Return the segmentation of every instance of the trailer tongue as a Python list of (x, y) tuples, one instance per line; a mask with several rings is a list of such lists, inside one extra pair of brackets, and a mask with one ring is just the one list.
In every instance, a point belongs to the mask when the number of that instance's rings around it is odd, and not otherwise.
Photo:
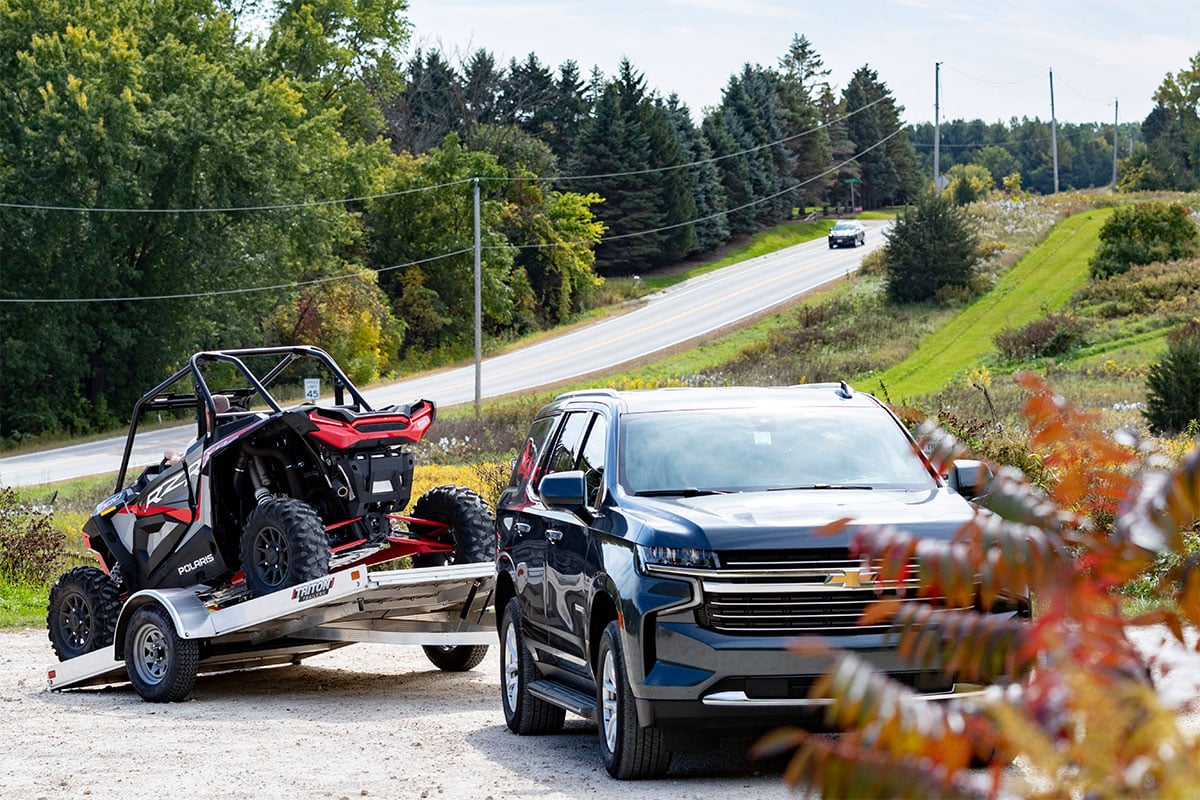
[(135, 593), (122, 605), (113, 645), (47, 667), (48, 687), (53, 690), (112, 684), (128, 680), (143, 698), (154, 701), (179, 700), (191, 690), (197, 674), (291, 663), (356, 642), (419, 644), (439, 669), (454, 670), (473, 668), (495, 638), (492, 564), (486, 562), (371, 572), (359, 565), (259, 597), (216, 607), (198, 588), (150, 589)]

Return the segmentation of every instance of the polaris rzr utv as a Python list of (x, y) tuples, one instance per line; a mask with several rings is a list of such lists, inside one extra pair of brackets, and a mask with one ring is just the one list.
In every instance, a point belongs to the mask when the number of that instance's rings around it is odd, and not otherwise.
[[(479, 495), (464, 487), (440, 486), (419, 497), (409, 517), (400, 515), (410, 499), (414, 459), (407, 446), (420, 440), (435, 419), (435, 404), (426, 400), (374, 410), (328, 354), (310, 346), (200, 352), (185, 367), (141, 398), (135, 405), (114, 494), (100, 503), (84, 526), (85, 542), (102, 567), (77, 567), (62, 575), (49, 593), (48, 634), (60, 661), (111, 645), (123, 598), (142, 590), (195, 586), (211, 609), (273, 592), (355, 565), (370, 565), (409, 556), (414, 566), (490, 561), (495, 554), (492, 515)], [(125, 485), (136, 440), (180, 434), (178, 428), (137, 433), (150, 422), (169, 422), (182, 416), (195, 419), (194, 440), (142, 470), (132, 483)]]

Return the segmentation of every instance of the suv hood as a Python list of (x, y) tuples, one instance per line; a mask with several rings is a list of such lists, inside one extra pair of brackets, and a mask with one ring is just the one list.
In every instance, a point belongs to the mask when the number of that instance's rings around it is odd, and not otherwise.
[[(657, 531), (654, 544), (712, 549), (747, 549), (813, 547), (829, 547), (848, 543), (856, 528), (891, 525), (921, 536), (948, 538), (975, 514), (968, 501), (946, 488), (917, 491), (848, 490), (797, 490), (735, 493), (695, 497), (667, 498), (636, 498), (637, 504), (625, 507), (629, 516)], [(815, 530), (840, 518), (852, 518), (849, 529), (836, 536), (814, 535)]]

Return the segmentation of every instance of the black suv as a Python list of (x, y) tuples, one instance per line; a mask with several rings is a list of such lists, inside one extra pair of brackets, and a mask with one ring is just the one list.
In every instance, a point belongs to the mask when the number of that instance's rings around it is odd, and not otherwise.
[[(633, 392), (591, 391), (564, 394), (538, 412), (498, 504), (496, 606), (501, 615), (501, 697), (508, 727), (519, 735), (559, 731), (566, 711), (597, 720), (605, 767), (617, 779), (664, 774), (674, 750), (707, 748), (726, 736), (752, 735), (787, 722), (798, 722), (825, 703), (809, 690), (830, 663), (827, 656), (800, 656), (787, 649), (797, 637), (818, 636), (855, 653), (924, 694), (944, 697), (956, 689), (940, 670), (912, 668), (898, 656), (886, 625), (859, 626), (861, 611), (881, 594), (917, 602), (912, 583), (879, 584), (872, 566), (850, 556), (849, 543), (857, 527), (892, 524), (924, 537), (950, 538), (975, 512), (963, 495), (977, 493), (986, 470), (977, 462), (956, 462), (948, 480), (937, 474), (901, 423), (877, 400), (839, 383), (779, 388), (671, 389)], [(848, 531), (818, 536), (816, 529), (845, 516), (855, 519)], [(997, 613), (1028, 614), (1023, 602), (996, 609)]]

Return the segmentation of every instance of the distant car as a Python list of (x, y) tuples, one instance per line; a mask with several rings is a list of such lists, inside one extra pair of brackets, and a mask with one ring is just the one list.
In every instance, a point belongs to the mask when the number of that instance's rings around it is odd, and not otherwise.
[(843, 220), (837, 222), (828, 235), (828, 243), (830, 249), (843, 246), (856, 247), (865, 243), (865, 229), (859, 222), (851, 220)]
[[(852, 555), (850, 543), (857, 528), (892, 524), (919, 537), (948, 540), (975, 515), (968, 500), (986, 491), (981, 463), (956, 460), (945, 477), (938, 473), (897, 418), (878, 400), (842, 383), (779, 388), (730, 387), (622, 392), (595, 390), (564, 394), (538, 412), (497, 507), (497, 571), (495, 597), (501, 647), (501, 698), (508, 728), (521, 735), (560, 731), (566, 711), (597, 720), (604, 766), (617, 779), (663, 775), (674, 751), (709, 747), (724, 737), (754, 735), (819, 709), (825, 700), (809, 695), (828, 658), (789, 652), (793, 640), (818, 638), (853, 652), (928, 698), (969, 690), (939, 663), (909, 664), (897, 654), (893, 628), (885, 622), (858, 624), (865, 608), (878, 598), (951, 607), (937, 592), (921, 592), (915, 577), (881, 580), (878, 566)], [(984, 608), (1003, 616), (1028, 616), (1028, 598), (1002, 598)], [(820, 534), (822, 526), (843, 516), (856, 519), (840, 534)]]

